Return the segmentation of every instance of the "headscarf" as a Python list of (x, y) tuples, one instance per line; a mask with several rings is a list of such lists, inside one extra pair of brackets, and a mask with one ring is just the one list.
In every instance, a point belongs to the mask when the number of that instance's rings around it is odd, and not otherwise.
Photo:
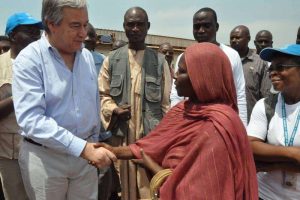
[(234, 83), (233, 78), (232, 70), (230, 62), (228, 58), (219, 47), (214, 44), (210, 43), (200, 43), (189, 46), (186, 50), (185, 54), (185, 60), (187, 65), (187, 69), (192, 85), (197, 97), (200, 102), (206, 104), (217, 103), (226, 104), (230, 106), (235, 110), (237, 110), (237, 97)]
[(200, 103), (196, 103), (188, 100), (178, 104), (169, 111), (158, 126), (147, 136), (139, 140), (134, 144), (130, 145), (131, 150), (137, 158), (141, 158), (140, 147), (153, 159), (164, 168), (171, 168), (173, 172), (162, 186), (160, 190), (160, 199), (164, 200), (185, 199), (190, 200), (195, 199), (199, 200), (204, 199), (230, 199), (257, 200), (258, 198), (255, 164), (248, 140), (245, 128), (237, 114), (236, 97), (235, 91), (233, 83), (232, 72), (228, 59), (220, 49), (216, 45), (209, 43), (200, 43), (188, 47), (185, 54), (187, 69), (193, 88)]

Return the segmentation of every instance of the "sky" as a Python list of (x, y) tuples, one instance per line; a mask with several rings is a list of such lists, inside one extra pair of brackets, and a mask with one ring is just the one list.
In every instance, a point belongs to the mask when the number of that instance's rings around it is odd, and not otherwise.
[[(238, 25), (245, 25), (250, 29), (251, 39), (249, 45), (252, 49), (254, 46), (253, 41), (257, 32), (264, 29), (271, 31), (273, 35), (273, 47), (281, 47), (287, 44), (295, 43), (298, 28), (300, 25), (300, 0), (204, 0), (113, 0), (109, 1), (99, 0), (87, 0), (88, 4), (89, 18), (90, 22), (97, 28), (117, 30), (123, 30), (122, 24), (124, 14), (128, 8), (135, 6), (139, 6), (143, 8), (147, 11), (151, 25), (148, 33), (151, 34), (169, 36), (182, 38), (193, 39), (192, 30), (192, 18), (194, 13), (201, 8), (205, 7), (209, 7), (213, 9), (217, 12), (218, 20), (220, 27), (217, 36), (217, 41), (223, 43), (228, 44), (231, 30)], [(5, 31), (6, 21), (9, 16), (15, 12), (19, 12), (24, 11), (32, 14), (35, 18), (40, 19), (41, 7), (42, 0), (0, 0), (0, 35), (3, 35)]]

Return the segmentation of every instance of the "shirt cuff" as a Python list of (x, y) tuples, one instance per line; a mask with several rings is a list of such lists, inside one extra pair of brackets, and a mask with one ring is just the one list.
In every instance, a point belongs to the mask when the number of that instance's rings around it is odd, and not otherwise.
[(74, 136), (73, 139), (70, 144), (68, 148), (68, 152), (72, 155), (77, 156), (75, 157), (80, 157), (81, 154), (86, 145), (87, 141), (84, 140), (78, 137)]

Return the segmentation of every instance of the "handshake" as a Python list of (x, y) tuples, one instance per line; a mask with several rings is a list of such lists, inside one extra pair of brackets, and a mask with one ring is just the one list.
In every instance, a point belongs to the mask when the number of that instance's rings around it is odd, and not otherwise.
[[(88, 142), (85, 147), (81, 154), (81, 157), (89, 161), (89, 165), (90, 164), (98, 168), (102, 168), (110, 165), (112, 161), (116, 161), (117, 159), (116, 154), (117, 156), (117, 149), (119, 148), (115, 148), (107, 144), (103, 143), (90, 143)], [(126, 104), (123, 104), (113, 110), (111, 121), (109, 126), (106, 130), (110, 130), (119, 123), (122, 122), (126, 122), (131, 119), (131, 109), (130, 105)], [(128, 147), (128, 154), (132, 155)]]
[(93, 143), (87, 142), (85, 147), (81, 154), (81, 157), (89, 161), (89, 165), (90, 164), (98, 168), (103, 168), (109, 166), (113, 162), (111, 161), (116, 161), (117, 159), (112, 149), (113, 149), (111, 146), (104, 143)]
[[(163, 168), (141, 149), (140, 150), (140, 158), (136, 159), (129, 147), (130, 146), (113, 147), (107, 144), (103, 143), (87, 143), (86, 147), (82, 153), (82, 157), (90, 161), (88, 163), (98, 168), (100, 168), (105, 167), (110, 165), (112, 161), (116, 161), (117, 157), (118, 159), (127, 160), (132, 160), (134, 163), (146, 168), (153, 174), (155, 174), (163, 169)], [(99, 156), (98, 158), (95, 154), (95, 159), (90, 156), (85, 156), (85, 150), (88, 150), (88, 148), (94, 148), (94, 150), (99, 151)]]

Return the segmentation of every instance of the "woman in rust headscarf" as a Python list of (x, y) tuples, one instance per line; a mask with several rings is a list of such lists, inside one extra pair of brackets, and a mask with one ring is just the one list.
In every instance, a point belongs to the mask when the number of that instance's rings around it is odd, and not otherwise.
[(113, 151), (118, 158), (125, 159), (145, 157), (141, 149), (159, 165), (164, 169), (171, 169), (172, 172), (160, 188), (160, 199), (164, 200), (185, 199), (224, 199), (228, 200), (233, 199), (258, 199), (257, 192), (257, 186), (255, 166), (244, 126), (238, 116), (237, 101), (230, 63), (227, 57), (218, 46), (210, 43), (198, 43), (188, 47), (180, 62), (175, 83), (179, 95), (189, 97), (189, 99), (178, 104), (169, 111), (157, 127), (147, 136), (128, 147), (106, 147)]

